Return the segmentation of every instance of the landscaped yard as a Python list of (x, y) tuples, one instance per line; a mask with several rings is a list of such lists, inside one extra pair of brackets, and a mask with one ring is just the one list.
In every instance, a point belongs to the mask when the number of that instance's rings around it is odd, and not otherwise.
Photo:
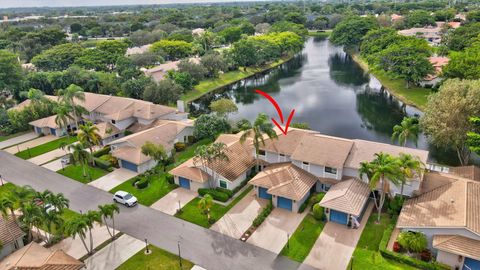
[[(175, 214), (175, 216), (182, 219), (206, 228), (209, 228), (212, 224), (209, 223), (206, 215), (202, 213), (202, 210), (198, 208), (198, 204), (201, 198), (195, 198), (187, 204), (182, 208), (182, 212)], [(211, 218), (216, 221), (217, 221), (226, 213), (237, 203), (250, 192), (254, 188), (251, 186), (246, 189), (238, 196), (232, 200), (230, 204), (226, 206), (221, 205), (217, 203), (213, 203), (213, 205), (210, 211)]]
[(412, 270), (416, 268), (382, 257), (379, 251), (379, 245), (384, 231), (392, 221), (388, 214), (382, 214), (381, 220), (380, 224), (376, 224), (377, 214), (372, 213), (363, 231), (353, 255), (353, 258), (351, 264), (353, 260), (353, 269), (374, 269), (382, 270), (380, 269), (393, 270)]
[(21, 158), (24, 159), (29, 159), (43, 154), (49, 152), (53, 150), (59, 149), (60, 145), (64, 142), (68, 144), (70, 144), (76, 142), (77, 140), (76, 136), (72, 136), (70, 137), (63, 137), (35, 147), (25, 150), (19, 152), (15, 154), (16, 156)]
[(79, 165), (70, 165), (56, 172), (74, 180), (84, 183), (88, 183), (105, 175), (109, 173), (109, 172), (105, 170), (98, 167), (87, 166), (86, 169), (86, 177), (83, 176), (83, 166)]
[(0, 197), (4, 196), (4, 195), (9, 193), (14, 189), (15, 189), (16, 186), (14, 184), (10, 183), (6, 183), (2, 186), (0, 186)]
[(142, 269), (149, 270), (147, 269), (168, 270), (189, 270), (195, 265), (188, 260), (182, 259), (182, 266), (180, 269), (179, 261), (180, 261), (178, 256), (161, 249), (151, 245), (150, 244), (149, 248), (152, 252), (151, 254), (147, 255), (144, 254), (144, 248), (117, 268), (117, 270), (133, 270)]
[(314, 218), (312, 214), (307, 214), (301, 223), (296, 230), (291, 236), (289, 240), (289, 246), (286, 245), (281, 252), (281, 254), (291, 259), (299, 262), (303, 262), (306, 257), (307, 257), (320, 234), (325, 224), (325, 221), (319, 221)]

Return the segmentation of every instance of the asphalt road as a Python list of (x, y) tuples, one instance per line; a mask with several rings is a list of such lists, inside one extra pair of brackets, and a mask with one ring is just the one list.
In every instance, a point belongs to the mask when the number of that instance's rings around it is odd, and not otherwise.
[[(307, 265), (300, 264), (289, 259), (266, 250), (196, 225), (171, 216), (151, 208), (139, 205), (132, 208), (121, 207), (121, 212), (115, 219), (117, 229), (138, 239), (148, 239), (149, 243), (178, 255), (178, 240), (180, 244), (182, 257), (187, 259), (209, 270), (244, 269), (252, 270), (257, 269), (261, 270), (274, 269), (315, 269)], [(86, 211), (92, 209), (96, 209), (99, 204), (112, 203), (112, 194), (88, 185), (75, 181), (42, 167), (16, 157), (4, 151), (0, 151), (0, 175), (7, 181), (21, 186), (28, 185), (38, 191), (49, 190), (55, 193), (63, 193), (70, 201), (70, 208), (75, 211)]]

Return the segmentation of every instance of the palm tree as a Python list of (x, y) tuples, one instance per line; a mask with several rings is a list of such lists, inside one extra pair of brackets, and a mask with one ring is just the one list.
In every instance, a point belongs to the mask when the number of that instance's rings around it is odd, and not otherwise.
[(400, 145), (405, 146), (408, 140), (414, 141), (416, 147), (417, 146), (419, 133), (420, 133), (420, 129), (419, 122), (418, 118), (414, 117), (404, 117), (400, 125), (395, 125), (393, 128), (392, 141), (393, 141), (397, 140)]
[(209, 184), (212, 188), (216, 182), (217, 174), (215, 171), (214, 166), (220, 161), (228, 161), (229, 159), (226, 154), (227, 148), (225, 144), (221, 142), (217, 142), (210, 145), (204, 145), (200, 146), (195, 149), (195, 155), (193, 161), (195, 165), (199, 163), (203, 171), (208, 172), (211, 168), (211, 180)]
[(10, 194), (10, 199), (15, 202), (17, 203), (19, 208), (22, 208), (24, 204), (30, 202), (34, 197), (36, 193), (34, 189), (29, 186), (16, 186)]
[[(79, 141), (84, 145), (89, 147), (90, 151), (90, 153), (93, 153), (93, 146), (100, 145), (101, 137), (98, 133), (99, 130), (97, 126), (94, 125), (90, 122), (88, 122), (84, 125), (80, 125), (79, 130), (77, 136)], [(92, 158), (93, 165), (95, 165), (94, 161)]]
[(213, 204), (213, 199), (211, 195), (209, 194), (205, 194), (202, 199), (198, 202), (198, 206), (202, 211), (202, 212), (207, 214), (207, 218), (210, 222), (210, 210)]
[(141, 150), (144, 155), (148, 156), (157, 162), (157, 163), (162, 165), (163, 167), (164, 173), (166, 170), (166, 165), (168, 161), (168, 156), (162, 144), (155, 144), (149, 141), (148, 141), (142, 146)]
[(38, 108), (43, 107), (43, 106), (47, 100), (43, 92), (37, 89), (31, 88), (27, 91), (24, 91), (20, 93), (20, 96), (29, 99), (33, 107)]
[(60, 217), (59, 213), (54, 210), (48, 212), (44, 211), (43, 210), (42, 218), (42, 222), (43, 226), (46, 230), (45, 231), (45, 236), (47, 243), (50, 243), (52, 239), (49, 235), (53, 234), (54, 230), (54, 228), (59, 228), (61, 227), (63, 223), (63, 219)]
[(72, 156), (72, 160), (74, 164), (80, 164), (83, 168), (83, 175), (84, 179), (87, 175), (86, 169), (90, 159), (91, 159), (91, 154), (87, 151), (84, 149), (84, 145), (81, 143), (75, 143), (77, 144), (72, 144), (68, 146), (68, 147), (71, 152)]
[(94, 226), (95, 222), (100, 223), (100, 225), (102, 221), (101, 219), (101, 215), (98, 211), (90, 210), (85, 214), (83, 214), (83, 215), (87, 222), (89, 234), (90, 252), (91, 254), (93, 251), (93, 239), (92, 230)]
[(66, 89), (60, 89), (57, 94), (60, 96), (60, 102), (62, 102), (72, 108), (73, 116), (75, 119), (76, 127), (78, 128), (79, 127), (78, 123), (78, 119), (80, 119), (85, 109), (77, 104), (75, 104), (75, 100), (83, 102), (85, 101), (85, 95), (84, 91), (81, 87), (74, 84), (69, 85)]
[(40, 225), (41, 227), (42, 221), (42, 214), (40, 208), (36, 205), (30, 202), (25, 204), (22, 210), (22, 215), (21, 219), (23, 224), (25, 224), (28, 228), (28, 241), (30, 242), (32, 239), (33, 233), (32, 235), (33, 227), (37, 227), (37, 235), (40, 235), (39, 230)]
[(245, 131), (240, 138), (240, 142), (243, 143), (253, 134), (253, 144), (255, 149), (256, 161), (256, 173), (259, 169), (259, 157), (260, 145), (265, 145), (264, 135), (267, 135), (269, 139), (278, 138), (272, 124), (265, 113), (260, 113), (257, 117), (252, 126), (252, 128)]
[(390, 182), (398, 186), (399, 182), (401, 181), (402, 173), (398, 160), (388, 154), (380, 152), (375, 154), (375, 159), (370, 162), (362, 162), (359, 170), (360, 178), (363, 179), (365, 175), (368, 179), (370, 188), (375, 192), (380, 181), (380, 189), (378, 190), (380, 194), (380, 199), (377, 201), (375, 198), (375, 205), (377, 209), (378, 213), (377, 222), (380, 222), (381, 215), (381, 211), (383, 207), (385, 200), (386, 194), (389, 190), (389, 184)]
[(90, 254), (90, 251), (86, 243), (86, 233), (89, 227), (88, 221), (82, 214), (80, 215), (67, 221), (64, 226), (65, 232), (69, 235), (71, 235), (74, 240), (77, 235), (80, 239), (88, 254)]
[(69, 207), (69, 200), (61, 193), (57, 193), (59, 194), (53, 194), (48, 198), (47, 202), (57, 209), (58, 209), (58, 212), (62, 213), (64, 209)]
[[(60, 102), (56, 108), (55, 109), (56, 116), (55, 118), (55, 122), (59, 127), (63, 129), (64, 127), (66, 130), (69, 124), (70, 124), (71, 120), (75, 119), (71, 116), (72, 112), (72, 107), (71, 107), (63, 102)], [(70, 134), (67, 129), (67, 135), (68, 136), (70, 136)]]
[(99, 207), (100, 213), (104, 222), (105, 225), (108, 218), (112, 220), (112, 233), (111, 233), (109, 228), (107, 225), (107, 230), (113, 241), (115, 238), (115, 223), (114, 216), (119, 213), (119, 208), (117, 204), (108, 204), (104, 205), (99, 205)]
[(8, 218), (8, 214), (10, 214), (14, 220), (16, 220), (16, 216), (14, 211), (15, 209), (14, 204), (15, 206), (15, 202), (9, 198), (5, 196), (0, 199), (0, 212), (4, 218)]
[(402, 173), (401, 182), (401, 194), (403, 198), (404, 184), (416, 174), (421, 174), (425, 168), (425, 164), (424, 164), (420, 161), (418, 157), (413, 157), (412, 155), (408, 154), (401, 153), (399, 157), (398, 158), (399, 165), (403, 174)]

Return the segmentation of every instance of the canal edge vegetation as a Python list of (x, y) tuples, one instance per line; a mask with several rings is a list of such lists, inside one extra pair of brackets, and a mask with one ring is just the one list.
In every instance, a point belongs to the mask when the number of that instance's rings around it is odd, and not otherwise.
[(364, 59), (359, 55), (355, 53), (348, 53), (352, 58), (364, 71), (369, 73), (379, 80), (384, 87), (393, 95), (398, 99), (407, 105), (415, 107), (422, 111), (425, 109), (428, 99), (428, 97), (431, 93), (431, 89), (414, 86), (409, 87), (411, 88), (406, 88), (405, 80), (401, 79), (395, 79), (391, 78), (386, 74), (379, 70), (372, 69)]

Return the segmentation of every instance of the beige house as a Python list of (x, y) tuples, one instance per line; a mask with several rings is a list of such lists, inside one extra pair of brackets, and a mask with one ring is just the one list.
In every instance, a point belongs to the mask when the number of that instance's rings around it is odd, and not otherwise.
[(56, 122), (56, 115), (52, 115), (54, 116), (51, 116), (36, 120), (29, 123), (29, 125), (33, 126), (34, 127), (34, 131), (36, 134), (51, 135), (59, 137), (61, 137), (65, 135), (71, 130), (72, 130), (76, 129), (75, 122), (73, 119), (69, 119), (69, 121), (67, 127), (63, 127), (59, 126)]
[(0, 217), (0, 242), (2, 246), (0, 250), (0, 260), (17, 250), (24, 247), (23, 238), (25, 234), (16, 221), (11, 217), (6, 218)]
[(434, 173), (427, 173), (418, 196), (406, 201), (398, 219), (397, 226), (400, 230), (421, 232), (426, 235), (430, 248), (436, 256), (436, 261), (449, 265), (454, 269), (480, 269), (480, 183), (454, 174)]
[[(165, 62), (165, 63), (146, 70), (144, 71), (145, 75), (152, 77), (152, 78), (155, 82), (159, 82), (163, 80), (168, 72), (169, 71), (174, 71), (178, 70), (178, 65), (180, 62), (180, 60), (176, 61), (171, 61)], [(195, 57), (189, 59), (189, 62), (190, 61), (196, 64), (200, 63), (200, 59)]]

